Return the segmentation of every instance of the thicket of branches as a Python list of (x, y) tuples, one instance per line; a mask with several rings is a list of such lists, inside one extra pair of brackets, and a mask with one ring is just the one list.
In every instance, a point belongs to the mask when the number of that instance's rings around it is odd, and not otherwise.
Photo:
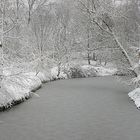
[(140, 32), (139, 34), (140, 26), (140, 5), (138, 0), (123, 0), (118, 2), (117, 0), (59, 0), (54, 1), (48, 0), (1, 0), (0, 5), (0, 38), (1, 42), (0, 53), (0, 63), (1, 69), (5, 66), (18, 65), (25, 64), (31, 62), (37, 62), (39, 67), (44, 67), (44, 63), (49, 66), (49, 65), (56, 64), (60, 68), (64, 64), (74, 60), (79, 57), (87, 61), (87, 64), (91, 64), (91, 61), (99, 61), (100, 63), (104, 62), (104, 64), (110, 63), (110, 62), (116, 65), (119, 70), (128, 72), (129, 70), (130, 75), (136, 76), (139, 75), (139, 70), (135, 67), (139, 60), (139, 54)]

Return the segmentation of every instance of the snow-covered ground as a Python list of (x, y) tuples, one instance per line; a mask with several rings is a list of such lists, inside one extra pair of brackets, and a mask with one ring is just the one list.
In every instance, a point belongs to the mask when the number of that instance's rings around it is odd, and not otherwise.
[(111, 75), (116, 74), (114, 73), (118, 70), (115, 68), (111, 68), (113, 67), (109, 68), (108, 66), (108, 68), (101, 66), (94, 66), (94, 67), (98, 72), (99, 76), (104, 76)]
[(137, 88), (132, 91), (129, 93), (128, 94), (128, 95), (134, 102), (138, 109), (139, 108), (140, 110), (140, 87), (139, 89), (140, 85), (140, 75), (137, 77), (132, 79), (132, 84), (134, 84)]
[(135, 90), (131, 91), (128, 95), (134, 102), (138, 109), (139, 108), (140, 110), (140, 88), (136, 88)]
[(21, 102), (26, 99), (29, 98), (32, 92), (33, 91), (34, 91), (41, 87), (41, 80), (36, 76), (32, 74), (34, 73), (25, 73), (23, 74), (15, 75), (6, 77), (2, 80), (1, 84), (0, 95), (1, 95), (0, 102), (0, 108), (3, 109), (1, 108), (6, 108), (10, 107), (18, 102)]

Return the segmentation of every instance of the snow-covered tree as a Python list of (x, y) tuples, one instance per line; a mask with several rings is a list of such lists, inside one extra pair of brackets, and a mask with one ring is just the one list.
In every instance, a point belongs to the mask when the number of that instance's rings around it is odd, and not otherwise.
[[(117, 28), (119, 25), (118, 21), (120, 21), (122, 17), (126, 12), (124, 10), (120, 10), (120, 7), (116, 6), (112, 1), (113, 0), (87, 0), (91, 3), (90, 6), (91, 6), (90, 8), (87, 6), (85, 1), (79, 0), (80, 5), (83, 7), (83, 12), (89, 13), (90, 15), (90, 20), (94, 28), (98, 28), (98, 32), (95, 34), (98, 34), (98, 38), (97, 38), (98, 40), (100, 35), (101, 39), (101, 42), (105, 48), (112, 48), (111, 51), (112, 51), (111, 55), (111, 59), (117, 64), (118, 69), (119, 69), (123, 71), (129, 71), (130, 75), (137, 76), (137, 71), (135, 71), (134, 66), (132, 59), (127, 51), (127, 47), (126, 49), (121, 42), (120, 34), (119, 33), (121, 29), (122, 31), (121, 27), (120, 29)], [(117, 18), (117, 22), (116, 20)]]

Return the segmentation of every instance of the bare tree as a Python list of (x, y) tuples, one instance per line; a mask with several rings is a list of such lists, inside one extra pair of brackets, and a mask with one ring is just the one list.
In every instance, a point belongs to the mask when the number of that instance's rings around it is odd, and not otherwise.
[[(79, 1), (79, 2), (82, 6), (84, 11), (90, 14), (90, 16), (91, 22), (93, 26), (98, 28), (100, 31), (100, 33), (105, 35), (106, 36), (110, 36), (111, 41), (115, 51), (117, 47), (117, 51), (119, 51), (121, 55), (119, 57), (121, 58), (122, 66), (119, 66), (121, 67), (129, 69), (133, 69), (133, 73), (136, 77), (137, 76), (137, 72), (134, 70), (134, 66), (132, 61), (129, 55), (123, 45), (121, 44), (116, 32), (116, 24), (114, 18), (115, 20), (116, 16), (121, 16), (119, 12), (113, 5), (111, 0), (109, 1), (97, 0), (99, 1), (96, 0), (92, 1), (93, 6), (93, 10), (92, 10), (86, 6), (86, 5), (83, 1)], [(123, 67), (124, 63), (125, 65), (125, 67)], [(90, 0), (88, 1), (92, 2)]]
[(49, 1), (47, 0), (27, 0), (28, 8), (28, 25), (30, 23), (32, 14), (40, 7), (44, 5)]
[(51, 13), (51, 7), (49, 6), (45, 7), (47, 6), (43, 6), (37, 9), (37, 10), (33, 15), (33, 16), (31, 24), (32, 28), (32, 32), (34, 33), (35, 40), (37, 48), (37, 52), (39, 55), (39, 60), (40, 60), (39, 62), (41, 67), (42, 67), (41, 64), (42, 65), (44, 57), (46, 57), (45, 54), (46, 49), (48, 46), (47, 42), (53, 31), (53, 15)]
[(68, 61), (65, 59), (69, 58), (67, 56), (69, 49), (67, 48), (71, 46), (67, 46), (68, 40), (67, 41), (68, 27), (70, 19), (69, 14), (69, 9), (65, 9), (67, 8), (63, 6), (65, 5), (57, 5), (56, 10), (56, 19), (55, 30), (54, 34), (55, 40), (54, 47), (55, 53), (55, 57), (57, 64), (58, 68), (58, 72), (57, 76), (59, 77), (61, 68), (63, 61)]
[(5, 40), (8, 39), (16, 39), (19, 37), (15, 36), (10, 36), (10, 32), (12, 32), (15, 28), (17, 25), (17, 20), (15, 16), (14, 17), (14, 12), (10, 4), (12, 3), (9, 1), (2, 0), (0, 3), (1, 4), (0, 7), (1, 23), (0, 28), (1, 26), (1, 40), (0, 38), (1, 42), (1, 65), (5, 64), (4, 63), (4, 52), (3, 52), (5, 44)]
[(36, 0), (27, 0), (28, 4), (28, 25), (30, 23), (31, 19), (31, 15), (33, 8), (34, 5)]

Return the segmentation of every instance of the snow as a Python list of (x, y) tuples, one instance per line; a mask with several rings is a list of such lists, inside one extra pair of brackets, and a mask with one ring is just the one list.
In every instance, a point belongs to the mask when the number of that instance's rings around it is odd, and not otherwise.
[(138, 109), (139, 107), (140, 109), (140, 88), (137, 88), (129, 93), (128, 94), (128, 95), (134, 102)]
[(43, 83), (50, 81), (52, 78), (51, 73), (49, 72), (42, 71), (44, 72), (39, 72), (37, 75), (37, 76), (41, 81)]
[(140, 108), (140, 98), (138, 98), (135, 100), (135, 104), (139, 110)]
[(118, 69), (112, 68), (106, 68), (102, 66), (94, 66), (94, 67), (98, 72), (99, 76), (104, 76), (113, 75), (117, 70)]
[(13, 102), (20, 101), (20, 100), (24, 100), (29, 97), (32, 91), (34, 91), (40, 87), (42, 83), (41, 84), (41, 80), (36, 76), (32, 74), (34, 73), (25, 73), (23, 74), (17, 75), (5, 77), (2, 81), (1, 85), (0, 96), (1, 97), (0, 102), (0, 107), (7, 106), (11, 106)]
[(51, 70), (52, 81), (54, 79), (67, 79), (67, 76), (62, 69), (62, 67), (58, 78), (57, 74), (58, 76), (58, 67), (53, 67)]
[(87, 77), (93, 77), (98, 76), (98, 73), (94, 67), (95, 66), (89, 65), (84, 65), (82, 66), (81, 67), (81, 68), (86, 78)]
[(6, 92), (2, 91), (0, 91), (0, 107), (5, 106), (7, 106), (8, 103), (12, 103), (13, 100), (11, 96), (9, 96), (11, 95)]
[(23, 85), (24, 83), (26, 88), (29, 88), (30, 91), (33, 91), (39, 88), (42, 84), (41, 80), (36, 76), (29, 73), (25, 73), (21, 75), (18, 77), (22, 76), (21, 77), (23, 76), (23, 82), (24, 80)]

